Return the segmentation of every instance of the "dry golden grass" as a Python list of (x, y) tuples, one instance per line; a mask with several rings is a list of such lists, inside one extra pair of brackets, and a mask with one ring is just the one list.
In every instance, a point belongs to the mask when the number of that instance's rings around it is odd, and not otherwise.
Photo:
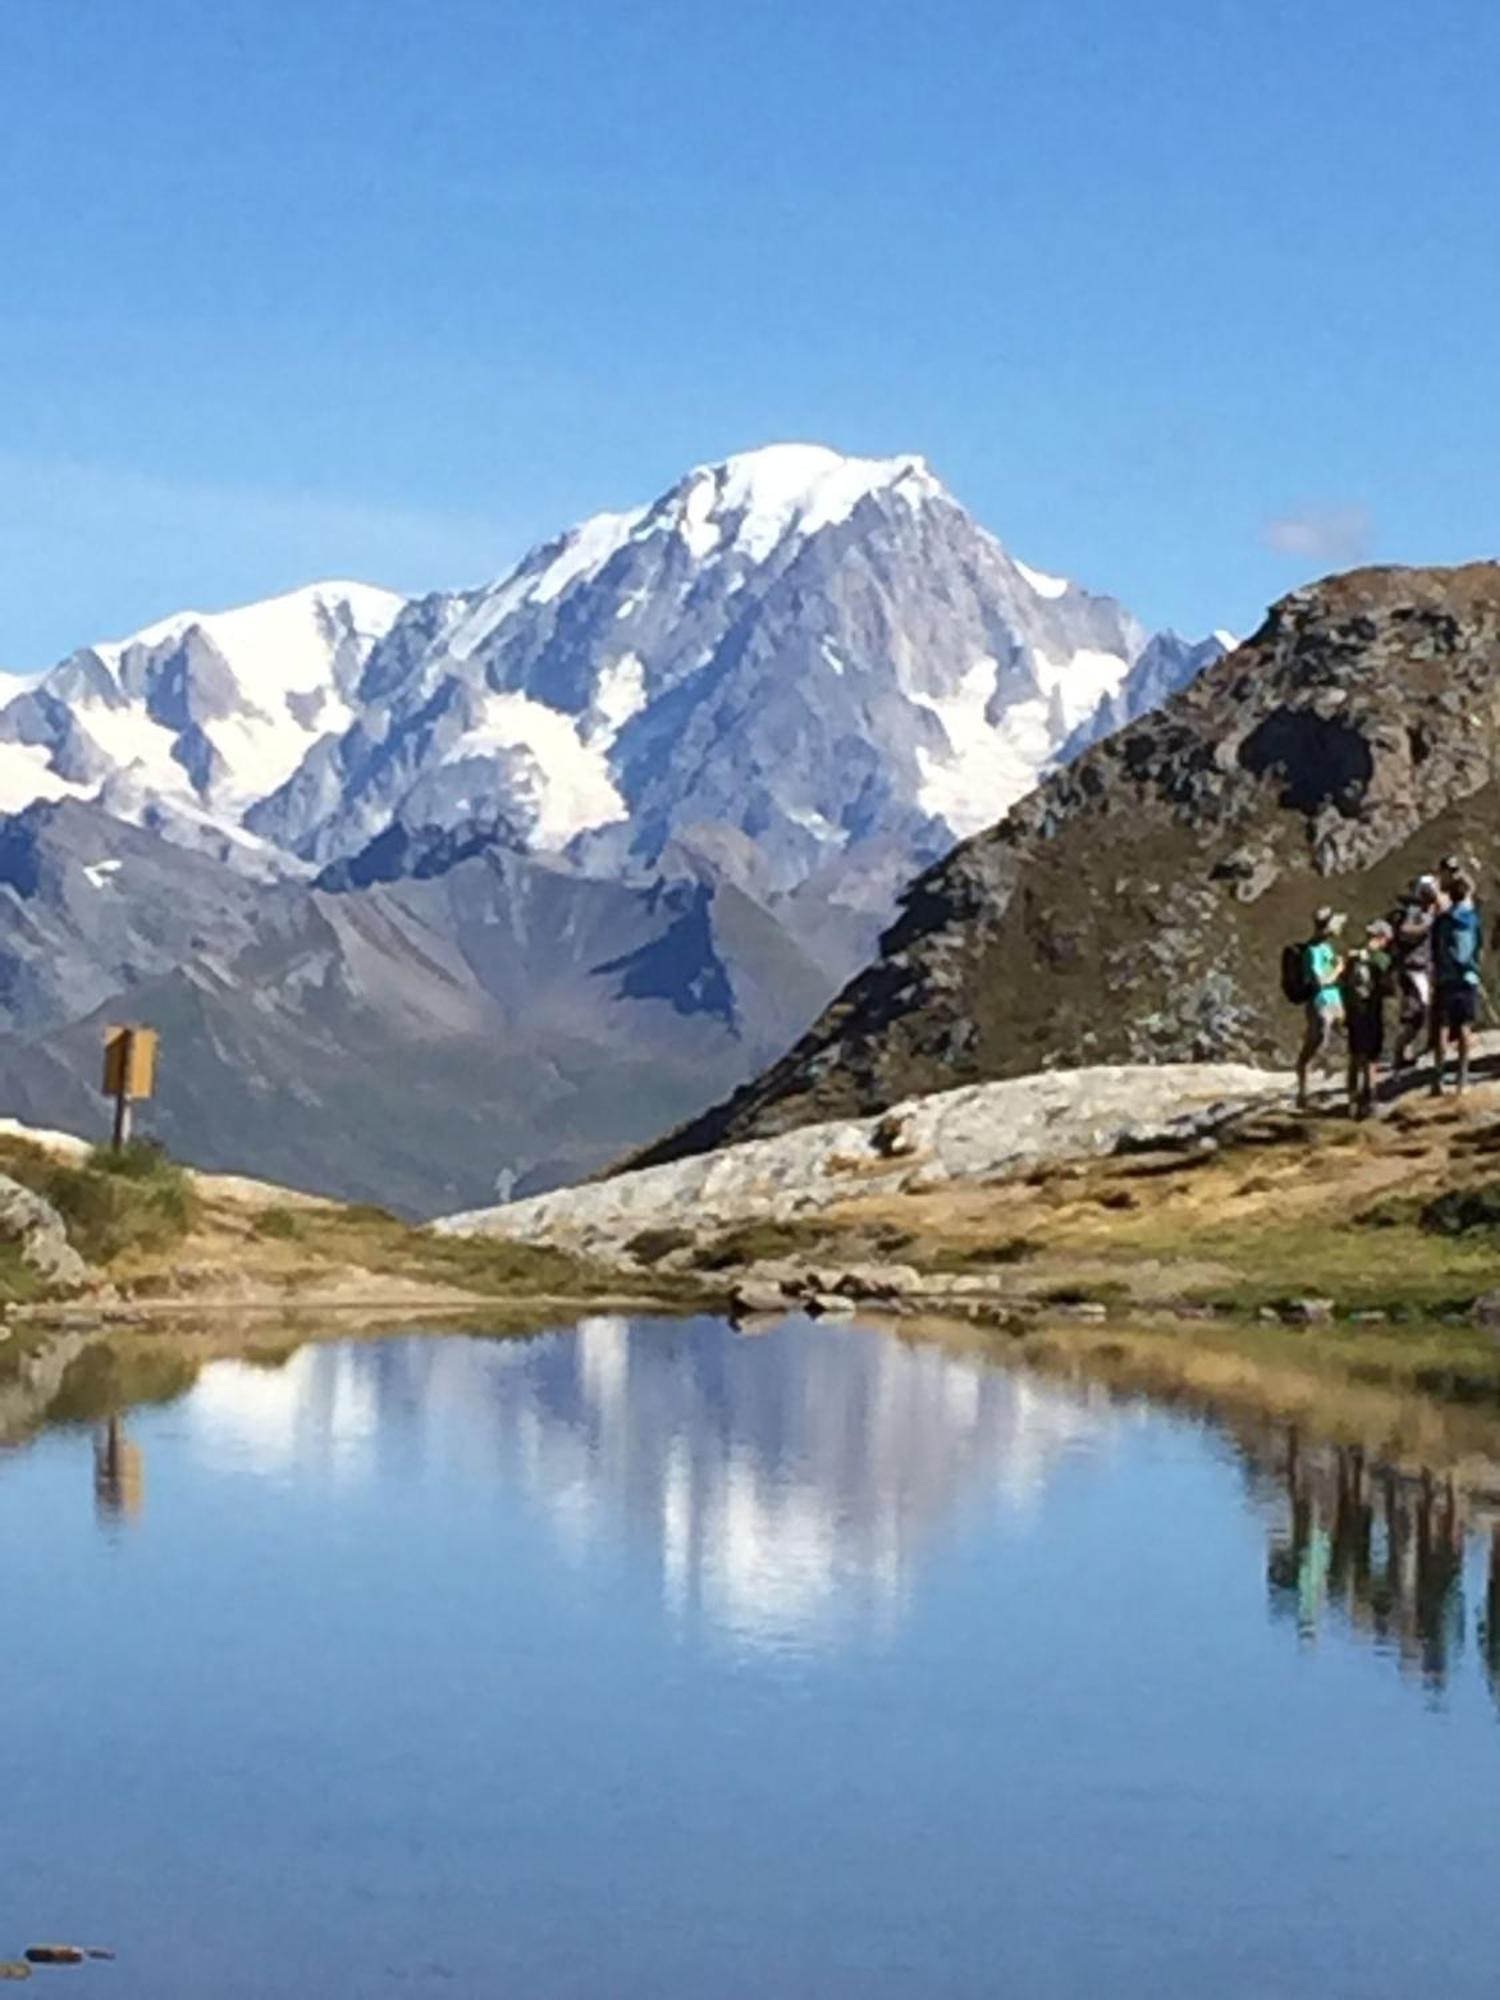
[(1418, 1223), (1421, 1205), (1447, 1189), (1479, 1186), (1500, 1178), (1500, 1106), (1489, 1089), (1476, 1091), (1464, 1106), (1406, 1099), (1388, 1116), (1359, 1126), (1336, 1118), (1263, 1113), (1245, 1116), (1217, 1151), (1197, 1155), (1145, 1154), (1040, 1169), (1026, 1178), (848, 1199), (820, 1218), (825, 1232), (899, 1238), (901, 1259), (935, 1271), (1005, 1266), (1005, 1287), (1018, 1298), (1046, 1297), (1060, 1284), (1110, 1288), (1143, 1304), (1178, 1300), (1253, 1307), (1302, 1296), (1330, 1297), (1344, 1308), (1421, 1312), (1457, 1310), (1500, 1282), (1500, 1231), (1477, 1229), (1457, 1237), (1433, 1234)]

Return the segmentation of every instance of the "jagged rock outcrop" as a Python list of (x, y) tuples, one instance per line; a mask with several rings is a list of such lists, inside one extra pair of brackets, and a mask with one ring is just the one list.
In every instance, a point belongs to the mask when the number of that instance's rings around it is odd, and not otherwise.
[(645, 1165), (834, 1116), (869, 1112), (915, 1091), (1075, 1063), (1285, 1058), (1299, 1023), (1278, 992), (1279, 944), (1305, 933), (1311, 907), (1326, 900), (1364, 917), (1386, 911), (1410, 875), (1457, 849), (1493, 881), (1500, 854), (1500, 566), (1486, 562), (1457, 569), (1365, 569), (1306, 588), (1277, 603), (1256, 635), (1173, 698), (1049, 778), (991, 830), (968, 841), (914, 883), (877, 959), (851, 982), (785, 1059), (723, 1104), (634, 1158)]

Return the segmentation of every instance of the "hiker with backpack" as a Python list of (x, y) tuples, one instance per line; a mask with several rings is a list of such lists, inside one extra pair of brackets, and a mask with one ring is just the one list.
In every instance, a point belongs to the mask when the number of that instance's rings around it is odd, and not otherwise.
[(1418, 1050), (1430, 1045), (1433, 1020), (1433, 927), (1442, 902), (1438, 880), (1433, 874), (1419, 876), (1392, 917), (1392, 949), (1399, 1000), (1398, 1031), (1393, 1053), (1393, 1068), (1398, 1072), (1415, 1065)]
[(1283, 951), (1282, 984), (1287, 998), (1305, 1008), (1306, 1028), (1297, 1060), (1297, 1108), (1309, 1108), (1309, 1072), (1314, 1062), (1322, 1061), (1345, 1014), (1340, 982), (1343, 966), (1337, 942), (1345, 918), (1325, 905), (1314, 914), (1312, 935), (1302, 944), (1290, 945)]
[(1481, 944), (1480, 922), (1470, 878), (1458, 868), (1450, 872), (1446, 862), (1444, 889), (1447, 900), (1436, 916), (1432, 932), (1435, 987), (1433, 1018), (1433, 1076), (1430, 1090), (1434, 1096), (1443, 1094), (1447, 1044), (1451, 1041), (1457, 1053), (1457, 1092), (1462, 1095), (1467, 1086), (1473, 1027), (1477, 1017), (1480, 994), (1479, 964)]
[(1387, 920), (1377, 919), (1367, 926), (1365, 943), (1348, 954), (1343, 965), (1340, 981), (1348, 1048), (1347, 1088), (1349, 1116), (1363, 1120), (1373, 1113), (1375, 1097), (1375, 1069), (1383, 1052), (1386, 1003), (1392, 988), (1393, 962), (1391, 951), (1393, 928)]

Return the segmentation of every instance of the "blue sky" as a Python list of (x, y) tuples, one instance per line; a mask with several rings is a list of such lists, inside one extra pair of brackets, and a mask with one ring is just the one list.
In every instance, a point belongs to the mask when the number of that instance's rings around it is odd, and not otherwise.
[(207, 609), (323, 576), (353, 575), (411, 590), (480, 580), (582, 513), (650, 498), (690, 464), (775, 438), (815, 438), (855, 452), (921, 451), (976, 514), (1023, 557), (1120, 595), (1152, 623), (1251, 626), (1265, 601), (1309, 575), (1359, 559), (1445, 561), (1494, 552), (1500, 508), (1499, 10), (1474, 0), (1154, 0), (822, 0), (742, 5), (479, 0), (9, 0), (0, 14), (0, 663), (24, 669), (188, 603)]

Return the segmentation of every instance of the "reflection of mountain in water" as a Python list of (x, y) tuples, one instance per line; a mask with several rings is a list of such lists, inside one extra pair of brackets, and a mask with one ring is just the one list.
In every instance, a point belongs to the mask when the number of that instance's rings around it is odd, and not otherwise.
[(431, 1444), (445, 1459), (501, 1465), (519, 1477), (570, 1546), (622, 1530), (655, 1551), (667, 1599), (742, 1633), (769, 1635), (806, 1628), (844, 1603), (899, 1604), (923, 1545), (967, 1502), (990, 1496), (1024, 1506), (1060, 1453), (1097, 1439), (1111, 1419), (1084, 1394), (997, 1369), (938, 1346), (915, 1346), (856, 1330), (792, 1326), (754, 1339), (740, 1338), (715, 1321), (642, 1323), (594, 1317), (572, 1334), (528, 1341), (406, 1340), (372, 1346), (306, 1347), (274, 1374), (227, 1363), (206, 1370), (187, 1409), (199, 1435), (267, 1470), (296, 1457), (353, 1471), (372, 1454)]

